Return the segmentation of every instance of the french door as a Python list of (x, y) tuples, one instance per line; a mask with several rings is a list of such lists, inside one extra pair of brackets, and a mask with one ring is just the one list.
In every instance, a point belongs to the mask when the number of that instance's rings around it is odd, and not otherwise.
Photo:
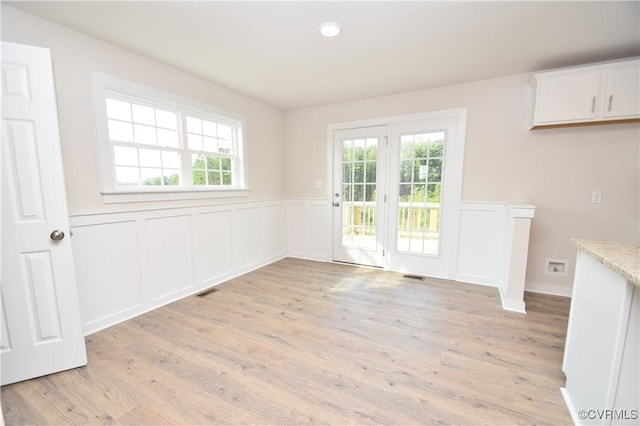
[(333, 250), (334, 260), (386, 268), (407, 273), (440, 277), (450, 277), (457, 238), (458, 206), (460, 198), (465, 113), (446, 111), (417, 120), (397, 121), (381, 126), (334, 130), (333, 142), (334, 191), (332, 200), (334, 207), (334, 238)]
[(455, 160), (455, 143), (458, 139), (456, 120), (444, 117), (406, 123), (400, 123), (390, 126), (389, 160), (390, 170), (388, 175), (389, 197), (389, 211), (390, 223), (394, 223), (390, 229), (387, 243), (390, 249), (387, 264), (389, 269), (415, 274), (446, 278), (450, 277), (451, 263), (457, 238), (457, 228), (458, 206), (460, 198), (461, 166)]
[(385, 188), (380, 183), (384, 185), (385, 177), (387, 126), (371, 127), (335, 131), (334, 136), (334, 191), (332, 196), (334, 232), (334, 260), (344, 262), (380, 267), (384, 267), (384, 235), (386, 231), (384, 201)]

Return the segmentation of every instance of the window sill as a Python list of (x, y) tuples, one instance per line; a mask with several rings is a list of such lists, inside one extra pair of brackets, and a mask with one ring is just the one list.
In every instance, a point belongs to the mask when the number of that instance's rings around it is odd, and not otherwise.
[(107, 204), (143, 202), (184, 200), (199, 199), (248, 197), (250, 193), (250, 189), (236, 189), (204, 189), (156, 190), (106, 190), (102, 192), (104, 203)]

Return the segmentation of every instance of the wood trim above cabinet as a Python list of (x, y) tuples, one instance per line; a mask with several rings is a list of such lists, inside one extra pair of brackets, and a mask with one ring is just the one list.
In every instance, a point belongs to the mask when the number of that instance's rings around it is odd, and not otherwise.
[(567, 122), (555, 124), (534, 124), (531, 128), (531, 130), (550, 129), (562, 128), (573, 127), (583, 127), (601, 125), (619, 124), (630, 123), (640, 123), (640, 117), (636, 118), (621, 119), (609, 120), (604, 120), (584, 122)]

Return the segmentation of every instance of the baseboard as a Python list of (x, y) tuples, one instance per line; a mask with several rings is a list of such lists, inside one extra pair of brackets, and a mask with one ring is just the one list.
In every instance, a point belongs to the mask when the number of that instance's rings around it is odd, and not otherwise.
[(560, 390), (561, 394), (566, 405), (570, 415), (575, 425), (580, 425), (582, 421), (576, 414), (578, 412), (573, 404), (571, 399), (565, 387), (561, 387)]
[(485, 286), (492, 287), (500, 287), (496, 281), (493, 277), (490, 277), (482, 275), (476, 275), (460, 273), (456, 273), (453, 278), (454, 281)]
[(321, 255), (309, 254), (305, 254), (293, 252), (288, 252), (290, 253), (287, 253), (286, 257), (304, 260), (323, 262), (330, 262), (333, 261), (329, 258), (325, 256)]
[(532, 282), (526, 282), (525, 287), (525, 291), (565, 297), (571, 297), (572, 293), (572, 288), (568, 288), (564, 286), (555, 285), (546, 283)]
[(512, 300), (508, 300), (505, 296), (502, 288), (500, 286), (499, 291), (503, 310), (505, 310), (519, 313), (526, 314), (526, 309), (525, 302), (523, 301)]

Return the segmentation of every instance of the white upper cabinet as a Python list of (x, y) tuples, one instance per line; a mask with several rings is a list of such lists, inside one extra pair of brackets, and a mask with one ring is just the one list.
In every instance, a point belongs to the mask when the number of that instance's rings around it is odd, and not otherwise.
[(640, 114), (640, 70), (639, 62), (636, 61), (628, 65), (607, 72), (606, 87), (606, 92), (605, 92), (603, 117), (608, 118), (617, 118), (638, 117)]
[(615, 120), (640, 120), (640, 60), (628, 61), (539, 73), (534, 75), (536, 100), (534, 110), (533, 128), (605, 123)]
[(581, 121), (594, 120), (597, 116), (596, 109), (601, 77), (601, 72), (576, 72), (551, 76), (546, 76), (537, 80), (536, 124), (553, 123), (569, 121)]

